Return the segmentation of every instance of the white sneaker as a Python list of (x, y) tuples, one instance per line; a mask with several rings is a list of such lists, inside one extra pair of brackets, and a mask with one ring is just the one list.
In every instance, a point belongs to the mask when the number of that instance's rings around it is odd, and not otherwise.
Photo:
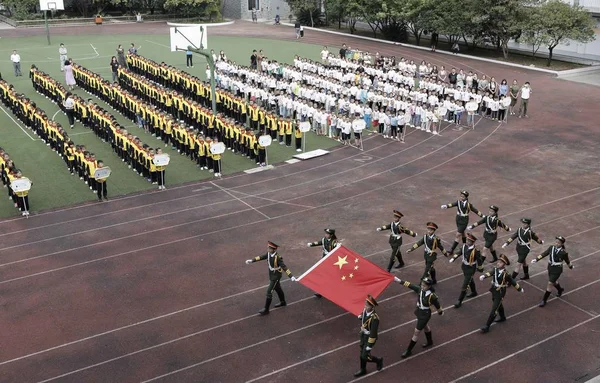
[(301, 149), (297, 149), (296, 152), (301, 152), (302, 150)]
[(439, 134), (436, 130), (435, 132), (434, 130), (433, 135), (439, 135)]

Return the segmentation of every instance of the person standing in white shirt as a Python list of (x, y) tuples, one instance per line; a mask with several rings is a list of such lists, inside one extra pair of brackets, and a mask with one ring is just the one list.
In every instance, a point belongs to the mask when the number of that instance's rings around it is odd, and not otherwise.
[(67, 54), (68, 56), (67, 50), (63, 43), (61, 43), (59, 47), (59, 56), (61, 72), (65, 71), (64, 70), (64, 64), (68, 57)]
[(328, 65), (328, 60), (329, 52), (327, 46), (324, 46), (322, 51), (321, 52), (321, 60), (322, 64), (327, 65)]
[(521, 101), (518, 114), (519, 114), (519, 118), (524, 117), (528, 118), (527, 111), (529, 99), (532, 92), (532, 90), (529, 82), (525, 82), (524, 86), (522, 87), (520, 91)]
[(14, 70), (15, 76), (22, 76), (21, 69), (21, 63), (20, 65), (21, 60), (20, 56), (15, 49), (13, 51), (10, 58), (13, 64), (13, 68)]

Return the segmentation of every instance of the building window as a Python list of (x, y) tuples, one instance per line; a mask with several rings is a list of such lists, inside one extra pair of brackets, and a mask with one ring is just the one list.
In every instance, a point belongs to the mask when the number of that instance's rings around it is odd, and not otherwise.
[(248, 0), (248, 10), (250, 11), (254, 9), (260, 10), (260, 0)]

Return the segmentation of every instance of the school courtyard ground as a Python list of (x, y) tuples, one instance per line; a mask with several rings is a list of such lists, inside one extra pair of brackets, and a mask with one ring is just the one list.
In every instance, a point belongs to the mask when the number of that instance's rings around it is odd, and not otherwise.
[[(62, 161), (6, 111), (0, 113), (0, 143), (34, 182), (31, 196), (34, 212), (29, 219), (13, 217), (12, 205), (5, 197), (0, 224), (0, 322), (3, 328), (0, 373), (3, 382), (308, 382), (350, 382), (359, 366), (358, 319), (298, 284), (284, 280), (288, 306), (263, 317), (255, 315), (264, 302), (267, 278), (266, 264), (244, 265), (244, 260), (265, 252), (267, 240), (274, 241), (294, 275), (301, 275), (321, 257), (320, 249), (306, 249), (306, 243), (321, 238), (324, 227), (335, 227), (341, 242), (384, 268), (390, 253), (386, 235), (374, 229), (390, 221), (393, 208), (404, 212), (403, 224), (422, 235), (426, 221), (436, 221), (445, 244), (453, 241), (455, 213), (441, 210), (439, 205), (456, 200), (459, 190), (469, 190), (472, 204), (485, 211), (489, 204), (500, 206), (499, 216), (515, 229), (523, 216), (533, 218), (533, 228), (547, 244), (531, 248), (535, 256), (562, 234), (575, 269), (564, 271), (560, 281), (567, 291), (543, 308), (537, 307), (547, 283), (546, 261), (531, 266), (532, 279), (522, 283), (525, 295), (510, 289), (504, 301), (509, 321), (493, 325), (489, 334), (479, 334), (491, 306), (488, 281), (478, 282), (479, 296), (466, 301), (460, 309), (453, 308), (462, 280), (461, 267), (442, 258), (436, 263), (439, 284), (435, 287), (446, 313), (431, 320), (435, 345), (423, 352), (418, 344), (412, 357), (400, 359), (414, 329), (415, 294), (394, 283), (379, 297), (380, 337), (373, 353), (384, 358), (384, 369), (358, 380), (377, 382), (496, 382), (500, 381), (584, 382), (600, 375), (599, 231), (600, 227), (600, 141), (596, 118), (600, 87), (561, 80), (547, 73), (310, 30), (300, 42), (289, 27), (237, 22), (232, 25), (209, 28), (209, 47), (247, 66), (252, 49), (263, 49), (269, 58), (290, 62), (295, 54), (316, 60), (323, 44), (337, 51), (342, 43), (368, 51), (469, 70), (506, 80), (532, 83), (529, 119), (509, 118), (507, 125), (481, 118), (473, 130), (458, 130), (443, 122), (441, 137), (410, 129), (404, 145), (373, 134), (364, 139), (364, 152), (313, 136), (310, 147), (330, 149), (329, 155), (296, 163), (285, 163), (295, 152), (273, 147), (273, 170), (250, 174), (242, 171), (256, 166), (233, 156), (224, 158), (225, 176), (217, 181), (199, 172), (191, 162), (171, 152), (167, 190), (159, 193), (121, 164), (109, 148), (83, 127), (76, 127), (72, 139), (89, 146), (113, 168), (109, 186), (112, 198), (108, 203), (95, 203), (88, 187), (68, 174)], [(55, 105), (33, 93), (28, 77), (13, 77), (9, 52), (20, 50), (24, 72), (32, 64), (60, 79), (57, 48), (61, 41), (68, 47), (70, 57), (108, 78), (108, 63), (118, 44), (136, 43), (142, 55), (182, 67), (184, 54), (169, 52), (168, 25), (160, 23), (51, 28), (53, 46), (47, 47), (44, 29), (2, 30), (0, 44), (2, 77), (62, 123), (67, 121)], [(423, 270), (422, 251), (403, 255), (408, 264), (395, 275), (416, 283)], [(513, 245), (504, 251), (513, 262), (517, 258)], [(190, 72), (203, 76), (205, 66), (199, 63)], [(402, 253), (414, 242), (406, 238)], [(500, 233), (498, 245), (510, 234)]]

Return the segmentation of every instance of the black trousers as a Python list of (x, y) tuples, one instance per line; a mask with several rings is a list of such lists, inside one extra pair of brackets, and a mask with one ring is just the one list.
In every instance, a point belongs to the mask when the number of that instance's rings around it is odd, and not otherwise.
[(65, 109), (68, 120), (70, 126), (73, 126), (74, 124), (74, 113), (73, 109)]
[(186, 66), (193, 66), (193, 55), (186, 55)]
[(271, 280), (267, 289), (267, 296), (266, 294), (267, 299), (272, 299), (273, 293), (274, 290), (277, 294), (280, 301), (285, 301), (285, 295), (281, 287), (280, 278), (275, 280)]
[(106, 181), (102, 182), (100, 182), (96, 181), (96, 188), (98, 199), (101, 199), (103, 196), (106, 200), (107, 196), (107, 185)]
[(500, 315), (501, 318), (505, 318), (505, 314), (503, 305), (502, 301), (506, 293), (506, 287), (499, 290), (493, 287), (490, 290), (492, 297), (492, 301), (493, 303), (492, 308), (485, 326), (490, 326), (493, 322), (496, 315)]
[(361, 333), (360, 342), (360, 360), (375, 363), (379, 360), (379, 358), (372, 355), (371, 354), (371, 350), (365, 350), (368, 345), (368, 341), (369, 335), (368, 335)]
[(396, 245), (391, 245), (392, 250), (390, 258), (388, 265), (387, 270), (390, 271), (394, 264), (396, 259), (397, 259), (400, 265), (404, 265), (401, 252), (400, 249), (401, 243)]
[(463, 276), (464, 274), (463, 283), (461, 289), (461, 291), (466, 291), (469, 287), (472, 293), (476, 293), (476, 285), (473, 279), (474, 275), (476, 271), (476, 266), (471, 266), (465, 265), (463, 262), (462, 266)]

